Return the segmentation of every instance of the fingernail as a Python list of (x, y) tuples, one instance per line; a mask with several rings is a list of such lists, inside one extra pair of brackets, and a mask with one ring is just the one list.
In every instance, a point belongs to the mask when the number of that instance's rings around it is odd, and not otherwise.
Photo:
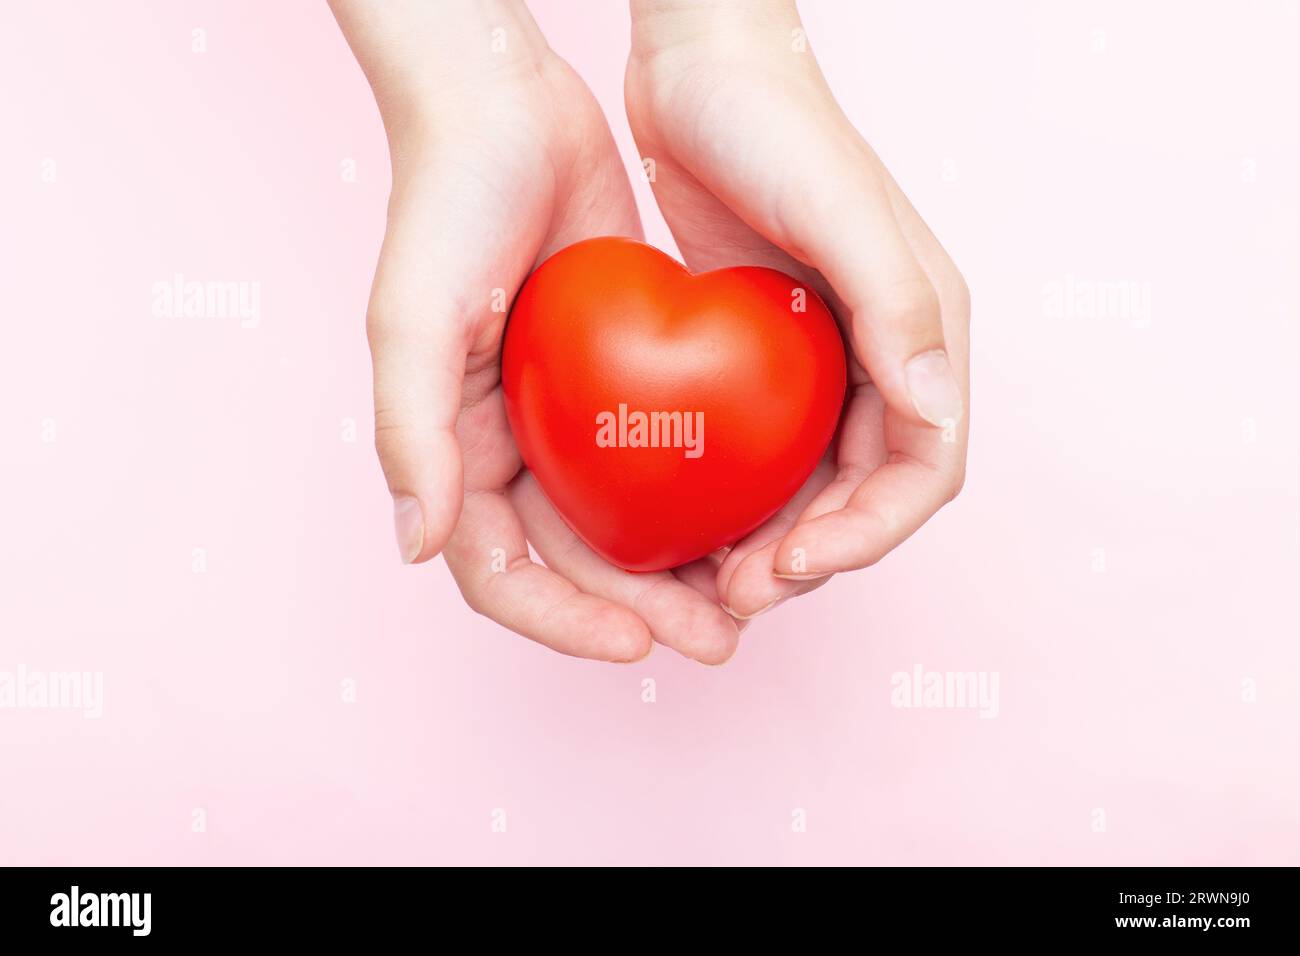
[(778, 602), (778, 600), (774, 600), (752, 612), (747, 614), (742, 614), (737, 612), (726, 605), (722, 605), (723, 609), (732, 617), (739, 621), (747, 621), (764, 613), (773, 608)]
[(630, 658), (624, 658), (614, 659), (610, 662), (618, 664), (632, 664), (639, 663), (647, 659), (650, 655), (654, 646), (652, 641), (647, 647), (643, 653), (636, 657)]
[(412, 563), (419, 555), (423, 547), (424, 527), (419, 501), (415, 497), (403, 496), (394, 499), (394, 517), (397, 542), (402, 561), (408, 564)]
[(935, 426), (943, 426), (960, 421), (963, 413), (963, 403), (959, 387), (945, 350), (933, 350), (913, 357), (907, 364), (905, 370), (906, 383), (915, 409), (923, 419)]
[(797, 581), (806, 581), (824, 577), (828, 572), (821, 572), (801, 573), (774, 571), (773, 576), (784, 580)]

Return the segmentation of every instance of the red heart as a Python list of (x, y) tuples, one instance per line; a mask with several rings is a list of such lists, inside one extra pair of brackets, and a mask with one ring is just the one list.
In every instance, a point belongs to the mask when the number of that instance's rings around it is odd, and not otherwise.
[(524, 461), (558, 512), (585, 542), (612, 563), (633, 571), (652, 571), (682, 565), (741, 539), (777, 511), (811, 474), (833, 435), (844, 399), (847, 367), (836, 322), (816, 293), (778, 271), (757, 267), (735, 267), (694, 275), (661, 251), (629, 239), (597, 238), (574, 244), (546, 260), (523, 285), (510, 316), (503, 345), (502, 376), (507, 415)]

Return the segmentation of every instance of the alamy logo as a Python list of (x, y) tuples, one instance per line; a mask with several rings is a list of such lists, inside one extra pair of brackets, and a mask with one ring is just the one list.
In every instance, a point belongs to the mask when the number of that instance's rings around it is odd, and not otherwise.
[(239, 319), (242, 328), (257, 328), (260, 324), (260, 282), (240, 280), (220, 281), (187, 281), (181, 273), (176, 273), (170, 281), (161, 280), (154, 283), (152, 291), (152, 315), (160, 318)]
[(1043, 286), (1043, 309), (1045, 317), (1054, 319), (1113, 320), (1128, 321), (1134, 328), (1147, 328), (1152, 320), (1151, 283), (1135, 281), (1098, 281), (1078, 278), (1067, 274), (1063, 280), (1052, 280)]
[(617, 412), (601, 411), (596, 416), (596, 443), (598, 447), (639, 448), (682, 448), (686, 458), (699, 459), (704, 452), (704, 412), (629, 411), (626, 403), (619, 403)]
[(29, 671), (26, 666), (20, 664), (15, 672), (0, 671), (0, 709), (58, 709), (81, 710), (84, 719), (99, 719), (103, 713), (103, 672), (53, 672)]
[(151, 929), (151, 893), (81, 893), (77, 885), (73, 885), (69, 893), (56, 893), (51, 898), (50, 925), (56, 927), (130, 927), (134, 936), (149, 936)]
[(999, 712), (999, 672), (980, 672), (926, 671), (917, 663), (911, 673), (899, 671), (891, 676), (891, 705), (897, 708), (914, 709), (977, 709), (981, 718), (996, 718)]

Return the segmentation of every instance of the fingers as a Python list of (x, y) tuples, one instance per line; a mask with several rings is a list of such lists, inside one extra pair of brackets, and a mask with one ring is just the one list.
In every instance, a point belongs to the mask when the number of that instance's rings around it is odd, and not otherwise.
[(456, 523), (462, 492), (462, 461), (454, 433), (456, 404), (464, 368), (465, 350), (455, 342), (398, 317), (385, 306), (372, 311), (368, 324), (374, 376), (376, 450), (394, 503), (395, 528), (400, 556), (406, 564), (426, 561), (441, 550)]
[(630, 608), (648, 626), (653, 639), (701, 663), (720, 664), (732, 656), (738, 644), (739, 632), (736, 624), (718, 605), (668, 571), (652, 573), (632, 573), (613, 566), (596, 554), (570, 530), (547, 500), (531, 475), (526, 473), (513, 482), (508, 495), (522, 520), (528, 538), (549, 567), (586, 592)]
[(836, 475), (813, 498), (775, 550), (772, 573), (792, 581), (811, 581), (830, 573), (868, 566), (896, 547), (957, 493), (964, 475), (965, 443), (952, 440), (956, 433), (898, 420), (873, 384), (857, 385), (849, 396), (837, 450)]
[(502, 492), (473, 492), (466, 497), (459, 522), (446, 548), (445, 558), (467, 603), (477, 612), (530, 639), (565, 654), (610, 662), (631, 662), (643, 658), (652, 649), (651, 634), (643, 621), (631, 610), (606, 599), (582, 592), (558, 573), (531, 561), (521, 526), (513, 507)]
[[(970, 292), (963, 277), (943, 247), (903, 193), (887, 169), (881, 166), (878, 171), (898, 223), (914, 253), (938, 294), (944, 330), (945, 345), (964, 395), (969, 393), (969, 330), (971, 307)], [(959, 431), (965, 431), (969, 423), (967, 414), (961, 418)]]
[[(670, 570), (673, 576), (702, 595), (710, 604), (721, 605), (717, 582), (719, 568), (723, 559), (716, 553)], [(738, 619), (735, 615), (731, 614), (739, 633), (743, 634), (750, 622), (746, 620)]]
[(785, 599), (820, 586), (827, 578), (812, 584), (773, 577), (773, 563), (780, 540), (793, 528), (800, 515), (834, 474), (833, 465), (824, 461), (790, 501), (765, 523), (733, 547), (719, 567), (716, 580), (722, 603), (733, 616), (742, 621), (747, 621), (769, 610)]
[[(854, 351), (891, 406), (904, 420), (949, 428), (962, 419), (964, 403), (945, 340), (938, 295), (901, 227), (878, 159), (844, 117), (820, 82), (782, 82), (776, 77), (756, 77), (759, 88), (722, 84), (704, 99), (703, 120), (689, 128), (709, 130), (708, 137), (682, 132), (678, 160), (702, 188), (692, 199), (702, 199), (708, 222), (721, 221), (731, 241), (745, 241), (727, 213), (804, 265), (820, 270), (850, 311), (847, 322)], [(706, 245), (707, 240), (683, 213), (681, 195), (691, 187), (661, 179), (655, 187), (675, 232), (684, 230), (684, 248)]]
[(951, 428), (963, 417), (964, 401), (945, 339), (939, 296), (900, 227), (884, 184), (878, 179), (869, 156), (844, 147), (850, 154), (840, 161), (839, 172), (818, 177), (817, 189), (834, 192), (808, 201), (785, 217), (800, 254), (824, 274), (851, 311), (850, 326), (853, 349), (890, 406), (905, 419)]
[(731, 573), (727, 599), (730, 612), (744, 623), (771, 610), (791, 597), (807, 593), (824, 585), (832, 578), (830, 574), (804, 579), (790, 579), (778, 577), (774, 575), (775, 559), (782, 538), (778, 537), (744, 557)]
[(773, 574), (792, 580), (809, 581), (831, 573), (866, 567), (877, 561), (908, 537), (958, 492), (961, 483), (948, 469), (905, 458), (894, 458), (870, 474), (849, 496), (843, 507), (799, 522), (780, 543), (773, 562)]
[(462, 318), (454, 292), (458, 277), (441, 274), (432, 232), (425, 225), (426, 218), (406, 206), (390, 218), (370, 299), (367, 324), (374, 379), (376, 448), (394, 504), (395, 529), (400, 556), (407, 564), (428, 560), (443, 547), (457, 520), (462, 494), (462, 461), (454, 430), (459, 407), (467, 350)]

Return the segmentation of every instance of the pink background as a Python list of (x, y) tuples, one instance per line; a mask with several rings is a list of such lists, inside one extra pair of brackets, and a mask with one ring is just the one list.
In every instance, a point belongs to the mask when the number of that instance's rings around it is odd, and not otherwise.
[[(965, 272), (974, 292), (974, 426), (966, 492), (887, 560), (760, 618), (729, 665), (711, 670), (661, 649), (632, 667), (582, 663), (539, 648), (467, 610), (440, 560), (416, 570), (399, 565), (371, 435), (369, 367), (361, 320), (383, 223), (388, 177), (385, 141), (368, 88), (323, 3), (156, 2), (6, 3), (0, 18), (0, 87), (6, 91), (0, 169), (0, 286), (7, 313), (0, 385), (0, 669), (102, 671), (103, 718), (72, 710), (0, 709), (0, 863), (244, 863), (1300, 863), (1300, 653), (1297, 649), (1300, 184), (1296, 4), (805, 2), (808, 33), (835, 91)], [(640, 168), (620, 106), (628, 17), (623, 4), (552, 0), (533, 7), (551, 42), (593, 85), (633, 172)], [(890, 675), (915, 668), (999, 673), (1000, 715), (891, 707)], [(151, 288), (174, 275), (261, 283), (261, 322), (154, 317)], [(1134, 282), (1151, 292), (1149, 321), (1112, 313), (1060, 316), (1044, 292), (1065, 279)], [(651, 241), (672, 248), (646, 187), (636, 183)], [(192, 53), (192, 29), (206, 29), (207, 52)]]

